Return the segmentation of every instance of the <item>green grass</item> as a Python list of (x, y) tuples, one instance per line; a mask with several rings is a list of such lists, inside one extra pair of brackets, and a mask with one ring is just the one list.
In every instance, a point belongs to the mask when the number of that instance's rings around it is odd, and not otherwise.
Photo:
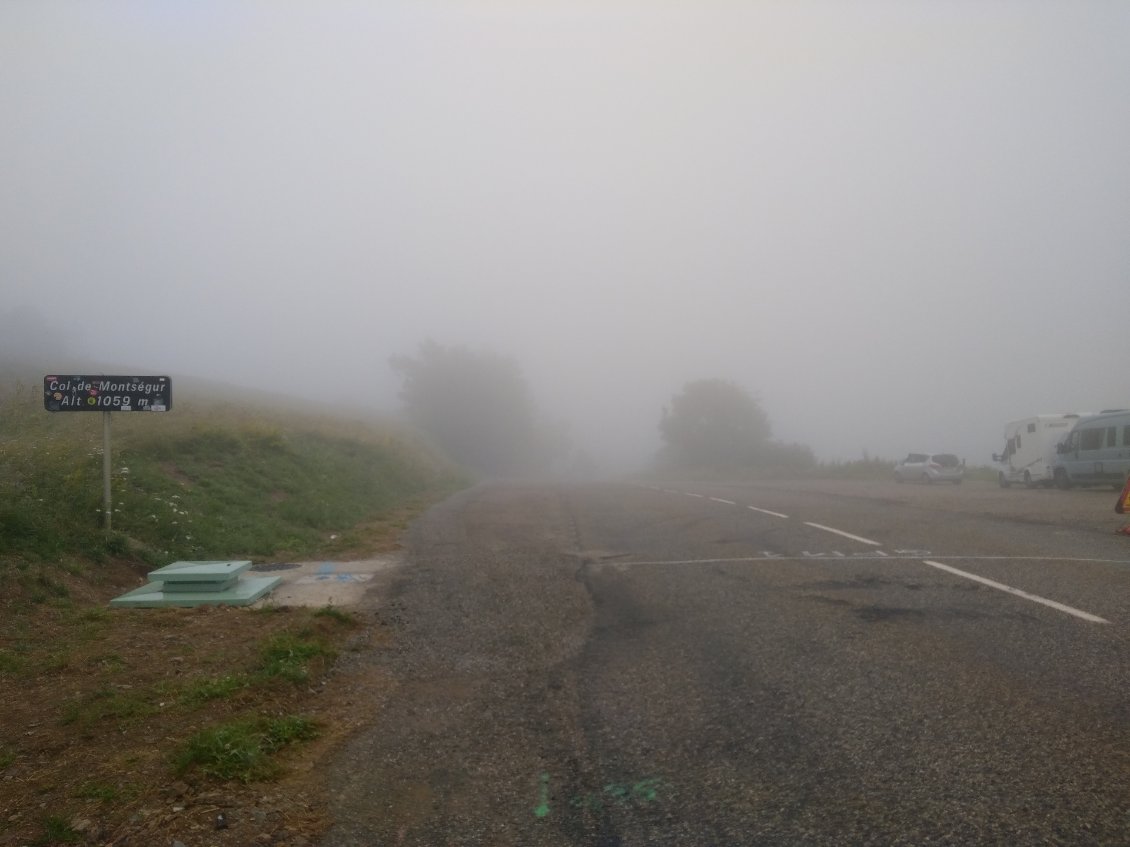
[(14, 650), (4, 648), (0, 648), (0, 675), (7, 674), (17, 674), (23, 671), (27, 664), (27, 658)]
[(37, 847), (49, 847), (60, 844), (79, 843), (83, 840), (81, 834), (73, 829), (64, 817), (56, 815), (52, 815), (45, 818), (43, 822), (43, 835), (31, 843)]
[(346, 626), (352, 626), (356, 625), (356, 618), (352, 614), (341, 609), (331, 606), (326, 606), (318, 609), (313, 613), (315, 617), (329, 619)]
[(318, 729), (315, 723), (303, 717), (291, 716), (277, 719), (245, 718), (220, 725), (195, 734), (174, 755), (174, 769), (179, 776), (194, 769), (207, 776), (222, 780), (235, 780), (246, 783), (274, 778), (282, 770), (272, 756), (285, 746), (316, 737)]
[(335, 651), (320, 639), (307, 633), (294, 634), (282, 633), (267, 640), (261, 648), (259, 665), (257, 669), (258, 674), (266, 678), (280, 678), (297, 683), (304, 682), (309, 676), (309, 661), (320, 657), (330, 662), (336, 655)]
[(992, 466), (980, 465), (967, 465), (965, 472), (965, 479), (969, 481), (979, 481), (996, 483), (998, 480), (998, 470)]
[(69, 701), (63, 708), (60, 719), (63, 724), (75, 725), (84, 731), (105, 731), (99, 724), (112, 723), (119, 730), (124, 730), (157, 710), (150, 693), (126, 688), (116, 689), (105, 687), (87, 696)]
[(120, 655), (116, 653), (108, 653), (94, 656), (89, 659), (89, 665), (94, 669), (112, 672), (118, 672), (125, 669), (125, 659)]
[(75, 795), (77, 799), (95, 800), (104, 803), (113, 803), (126, 797), (133, 793), (117, 786), (96, 782), (88, 782), (81, 785)]
[[(839, 462), (822, 462), (810, 475), (817, 478), (867, 480), (879, 480), (888, 481), (893, 479), (893, 473), (896, 461), (878, 458), (866, 458), (858, 460)], [(970, 481), (984, 481), (995, 482), (997, 478), (997, 471), (989, 466), (968, 464), (965, 469), (965, 480)]]
[(181, 696), (182, 701), (193, 707), (201, 705), (209, 701), (227, 699), (248, 688), (251, 684), (251, 680), (244, 674), (229, 674), (221, 677), (199, 680), (189, 685)]

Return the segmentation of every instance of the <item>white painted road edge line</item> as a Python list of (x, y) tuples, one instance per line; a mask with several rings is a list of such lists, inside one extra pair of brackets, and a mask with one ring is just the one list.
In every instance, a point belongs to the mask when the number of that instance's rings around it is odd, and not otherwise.
[(804, 523), (808, 526), (832, 533), (857, 541), (874, 546), (882, 546), (882, 543), (859, 536), (840, 530), (820, 524), (805, 521)]
[(969, 579), (1034, 602), (1042, 604), (1090, 622), (1105, 624), (1109, 624), (1109, 621), (1100, 617), (1048, 599), (1012, 587), (932, 560), (922, 560), (924, 564), (931, 566), (964, 578)]
[(733, 501), (729, 500), (715, 497), (712, 496), (708, 498), (713, 501), (722, 503), (730, 505), (738, 505)]
[[(837, 551), (825, 554), (820, 553), (796, 556), (772, 553), (755, 556), (672, 560), (655, 560), (633, 561), (621, 559), (616, 562), (617, 566), (652, 565), (682, 565), (724, 563), (818, 562), (833, 563), (842, 563), (873, 561), (895, 562), (904, 561), (925, 561), (921, 555), (892, 555), (880, 550), (873, 552), (844, 554)], [(938, 556), (934, 559), (973, 561), (987, 560), (998, 561), (1029, 561), (1091, 563), (1121, 565), (1130, 565), (1130, 560), (1075, 558), (1064, 557), (1052, 558), (1033, 556), (1006, 557), (1002, 556)]]
[(752, 506), (748, 506), (747, 508), (753, 511), (762, 513), (780, 518), (787, 519), (788, 515)]
[(695, 493), (687, 492), (683, 492), (688, 496), (696, 498), (704, 499), (706, 495)]

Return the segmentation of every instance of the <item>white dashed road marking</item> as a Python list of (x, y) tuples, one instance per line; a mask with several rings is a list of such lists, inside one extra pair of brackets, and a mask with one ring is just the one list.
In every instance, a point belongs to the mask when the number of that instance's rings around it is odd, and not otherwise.
[(786, 519), (788, 518), (788, 515), (773, 511), (752, 506), (748, 506), (747, 508), (753, 511), (762, 513), (781, 518)]

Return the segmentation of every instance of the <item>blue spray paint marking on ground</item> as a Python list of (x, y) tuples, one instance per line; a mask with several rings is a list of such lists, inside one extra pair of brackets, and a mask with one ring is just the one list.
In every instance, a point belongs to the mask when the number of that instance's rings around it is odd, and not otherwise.
[(316, 579), (320, 581), (326, 580), (345, 581), (350, 581), (353, 577), (349, 574), (336, 574), (336, 565), (332, 563), (324, 563), (319, 566)]
[(363, 582), (368, 578), (368, 575), (360, 575), (350, 572), (338, 572), (336, 563), (327, 562), (319, 565), (313, 578), (317, 581), (333, 581), (342, 583)]

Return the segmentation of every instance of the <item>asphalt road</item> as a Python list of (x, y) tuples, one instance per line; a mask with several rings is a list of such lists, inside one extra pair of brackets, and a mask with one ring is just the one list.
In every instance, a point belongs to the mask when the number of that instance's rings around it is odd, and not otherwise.
[(1115, 535), (1114, 492), (1003, 490), (973, 483), (943, 487), (844, 482), (729, 485), (685, 482), (648, 485), (488, 485), (460, 494), (430, 512), (412, 528), (406, 565), (370, 591), (393, 635), (386, 647), (358, 657), (387, 676), (386, 694), (329, 774), (337, 823), (323, 845), (631, 845), (1130, 845), (1130, 539)]

